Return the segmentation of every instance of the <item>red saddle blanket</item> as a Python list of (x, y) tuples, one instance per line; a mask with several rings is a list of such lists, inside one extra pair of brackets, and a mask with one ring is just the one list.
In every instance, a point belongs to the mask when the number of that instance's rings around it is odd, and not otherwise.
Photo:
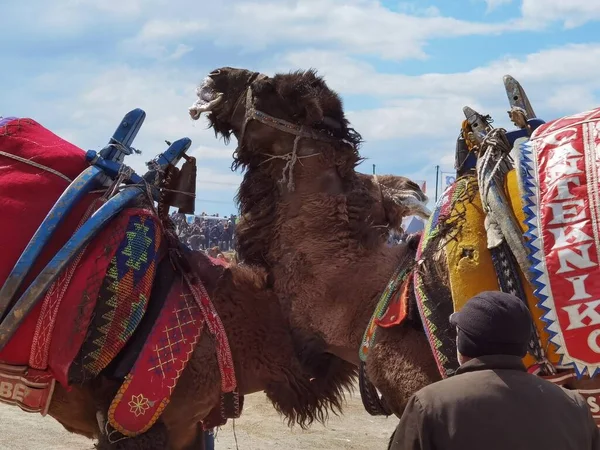
[[(0, 223), (0, 285), (4, 284), (10, 272), (40, 224), (72, 179), (76, 178), (87, 166), (84, 151), (60, 138), (31, 119), (14, 119), (0, 125), (0, 198), (0, 210), (4, 216)], [(22, 286), (26, 288), (56, 252), (68, 241), (95, 197), (90, 195), (74, 207), (74, 208), (46, 246)], [(34, 334), (42, 306), (41, 302), (31, 312), (0, 354), (0, 362), (16, 365), (28, 365)], [(24, 159), (53, 169), (56, 173), (25, 163), (18, 159)]]
[[(0, 402), (18, 405), (28, 411), (45, 413), (51, 400), (55, 380), (66, 386), (94, 378), (113, 361), (133, 335), (147, 312), (157, 267), (162, 255), (162, 228), (153, 212), (142, 208), (128, 208), (117, 216), (88, 243), (48, 289), (43, 298), (29, 314), (0, 354)], [(143, 432), (156, 421), (169, 401), (172, 392), (195, 347), (205, 325), (215, 339), (224, 399), (234, 399), (235, 406), (232, 417), (238, 417), (241, 405), (238, 401), (233, 363), (225, 331), (205, 289), (180, 279), (170, 287), (169, 294), (149, 334), (143, 337), (144, 344), (110, 409), (110, 424), (130, 437)], [(82, 150), (60, 138), (31, 119), (0, 120), (0, 210), (4, 213), (0, 225), (0, 286), (4, 284), (13, 267), (47, 214), (67, 187), (88, 165)], [(19, 296), (79, 227), (104, 202), (98, 195), (89, 194), (74, 207), (45, 247), (23, 284)]]
[[(139, 208), (128, 208), (111, 221), (77, 256), (50, 287), (0, 354), (0, 363), (48, 371), (64, 386), (94, 377), (112, 361), (135, 331), (145, 313), (155, 274), (161, 240), (160, 226), (152, 211)], [(28, 119), (17, 119), (4, 123), (0, 132), (0, 206), (6, 215), (0, 226), (0, 246), (3, 250), (0, 260), (0, 283), (4, 283), (9, 273), (39, 225), (68, 185), (87, 165), (83, 151), (61, 139), (40, 125)], [(70, 237), (74, 231), (101, 203), (91, 194), (78, 204), (52, 237), (23, 285), (24, 289)]]

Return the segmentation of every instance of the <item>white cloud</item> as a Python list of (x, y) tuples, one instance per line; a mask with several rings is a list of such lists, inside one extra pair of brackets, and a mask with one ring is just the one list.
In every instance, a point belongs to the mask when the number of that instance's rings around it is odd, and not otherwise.
[(505, 5), (512, 3), (513, 0), (482, 0), (486, 3), (487, 7), (486, 12), (488, 13), (492, 12), (502, 6)]
[(197, 208), (212, 212), (233, 213), (233, 198), (242, 175), (230, 172), (231, 154), (234, 149), (220, 146), (204, 122), (192, 122), (186, 110), (195, 91), (195, 80), (200, 76), (194, 71), (184, 71), (162, 67), (158, 70), (135, 69), (125, 65), (103, 66), (74, 61), (60, 71), (41, 74), (29, 88), (33, 92), (55, 89), (59, 92), (65, 91), (65, 95), (52, 100), (36, 98), (21, 91), (21, 96), (35, 108), (26, 106), (30, 116), (57, 134), (84, 149), (102, 149), (126, 112), (136, 107), (144, 109), (147, 115), (133, 146), (143, 151), (142, 155), (131, 155), (126, 158), (126, 163), (142, 174), (147, 170), (145, 163), (167, 148), (166, 140), (173, 141), (183, 137), (192, 138), (192, 146), (188, 153), (197, 158)]
[(132, 21), (146, 14), (150, 10), (158, 10), (167, 6), (169, 0), (55, 0), (48, 2), (33, 0), (19, 6), (24, 10), (31, 10), (32, 14), (27, 15), (29, 21), (39, 22), (40, 25), (54, 28), (58, 32), (74, 29), (83, 30), (92, 23), (104, 18), (117, 22)]
[(430, 6), (424, 7), (418, 3), (410, 2), (400, 2), (398, 5), (397, 11), (408, 14), (412, 15), (427, 16), (440, 16), (440, 9), (434, 6)]
[(177, 61), (187, 54), (193, 51), (194, 47), (181, 43), (177, 44), (153, 42), (140, 43), (134, 40), (125, 40), (121, 45), (122, 48), (127, 51), (134, 52), (138, 55), (143, 55), (161, 62), (166, 62)]
[[(495, 126), (513, 129), (506, 112), (510, 106), (502, 83), (503, 74), (511, 74), (522, 83), (537, 114), (546, 120), (600, 106), (596, 93), (600, 88), (600, 79), (596, 76), (600, 69), (600, 44), (566, 46), (542, 51), (520, 58), (506, 57), (462, 73), (437, 74), (433, 73), (413, 76), (378, 73), (369, 64), (331, 53), (312, 50), (284, 55), (276, 65), (277, 69), (298, 67), (317, 66), (330, 87), (344, 95), (352, 94), (380, 98), (381, 106), (369, 109), (346, 110), (352, 124), (366, 138), (363, 153), (374, 160), (385, 161), (400, 157), (408, 168), (427, 164), (430, 168), (440, 162), (445, 167), (452, 167), (456, 137), (463, 119), (462, 106), (469, 106), (482, 113), (491, 115)], [(387, 144), (382, 146), (378, 141), (399, 142), (394, 149)], [(378, 151), (372, 148), (385, 148)]]
[[(294, 46), (312, 46), (355, 55), (370, 55), (392, 60), (422, 59), (427, 57), (426, 47), (431, 39), (450, 39), (454, 37), (496, 35), (508, 32), (537, 29), (554, 20), (564, 20), (569, 27), (600, 18), (600, 3), (588, 0), (523, 0), (521, 18), (491, 23), (460, 19), (444, 15), (434, 6), (424, 8), (414, 3), (401, 3), (395, 12), (376, 0), (256, 0), (232, 2), (190, 2), (182, 0), (134, 0), (124, 3), (119, 0), (58, 0), (51, 3), (38, 5), (41, 24), (51, 25), (57, 33), (69, 29), (86, 30), (94, 21), (131, 22), (131, 34), (122, 47), (134, 54), (141, 53), (159, 59), (176, 58), (184, 50), (178, 43), (193, 47), (200, 42), (212, 42), (219, 46), (225, 46), (255, 52), (287, 44)], [(491, 10), (512, 0), (485, 0)], [(28, 7), (24, 5), (21, 12), (25, 13)]]
[(600, 44), (582, 45), (569, 45), (559, 48), (541, 51), (522, 58), (506, 57), (462, 73), (439, 74), (433, 73), (414, 76), (378, 73), (368, 64), (329, 52), (313, 51), (298, 52), (285, 55), (277, 66), (308, 67), (309, 64), (320, 68), (330, 87), (344, 95), (352, 94), (378, 97), (385, 105), (375, 109), (352, 111), (348, 114), (357, 130), (369, 141), (392, 139), (429, 138), (447, 138), (446, 152), (453, 148), (459, 125), (463, 118), (462, 107), (468, 105), (485, 114), (491, 114), (498, 126), (511, 127), (506, 112), (509, 106), (501, 78), (509, 73), (523, 84), (536, 113), (547, 120), (563, 115), (581, 111), (597, 105), (596, 90), (600, 90), (600, 80), (597, 76), (600, 70)]
[[(509, 126), (506, 111), (508, 105), (502, 84), (502, 75), (510, 73), (523, 83), (538, 114), (548, 120), (557, 116), (586, 109), (594, 104), (594, 91), (600, 87), (595, 75), (600, 68), (600, 45), (579, 45), (544, 51), (521, 58), (505, 58), (463, 73), (412, 76), (377, 73), (370, 65), (324, 52), (293, 53), (283, 58), (282, 69), (287, 71), (292, 61), (298, 61), (298, 67), (308, 67), (303, 60), (317, 58), (315, 66), (324, 68), (329, 85), (343, 94), (375, 95), (383, 102), (382, 106), (371, 109), (346, 110), (353, 125), (367, 139), (362, 153), (380, 162), (401, 155), (406, 166), (434, 165), (442, 159), (444, 164), (452, 161), (455, 141), (463, 116), (461, 107), (468, 105), (483, 113), (491, 113), (499, 126)], [(146, 110), (148, 117), (135, 144), (145, 152), (142, 156), (130, 157), (136, 170), (142, 171), (143, 162), (164, 149), (164, 139), (174, 140), (186, 135), (194, 141), (191, 154), (197, 157), (199, 168), (207, 167), (212, 172), (199, 172), (199, 189), (232, 193), (240, 177), (228, 172), (234, 143), (228, 148), (222, 148), (204, 122), (191, 122), (187, 115), (187, 109), (194, 96), (195, 82), (211, 69), (182, 71), (165, 67), (151, 71), (122, 66), (110, 67), (85, 67), (85, 74), (79, 72), (79, 82), (68, 79), (61, 81), (75, 88), (71, 95), (52, 104), (44, 114), (62, 114), (60, 133), (85, 148), (96, 148), (103, 145), (124, 113), (137, 105)], [(38, 78), (38, 88), (51, 89), (60, 81), (60, 74), (47, 74)], [(396, 149), (381, 151), (376, 142), (394, 140), (400, 143)], [(568, 68), (578, 67), (577, 72)]]
[(180, 41), (190, 42), (190, 38), (208, 29), (208, 23), (205, 21), (193, 20), (160, 20), (154, 19), (145, 23), (140, 30), (134, 37), (124, 40), (121, 44), (122, 49), (131, 53), (143, 54), (150, 57), (165, 61), (171, 61), (179, 59), (186, 54), (193, 50), (193, 46)]
[(97, 12), (101, 12), (108, 13), (112, 15), (123, 16), (138, 16), (142, 11), (144, 3), (149, 3), (144, 0), (129, 0), (125, 1), (121, 0), (60, 0), (53, 2), (53, 6), (60, 6), (65, 9), (70, 10), (88, 11), (92, 13)]
[[(145, 20), (144, 26), (127, 41), (126, 48), (133, 52), (141, 51), (153, 57), (165, 58), (165, 53), (171, 46), (181, 43), (193, 45), (189, 40), (212, 41), (221, 46), (230, 46), (255, 51), (284, 44), (297, 45), (314, 45), (359, 55), (373, 55), (392, 60), (427, 57), (425, 48), (429, 39), (462, 36), (490, 35), (523, 28), (519, 20), (492, 24), (458, 19), (442, 15), (436, 7), (423, 8), (407, 3), (394, 12), (375, 0), (259, 0), (222, 3), (191, 2), (180, 0), (151, 0), (142, 6), (141, 0), (130, 3), (120, 14), (116, 0), (110, 0), (107, 4), (94, 0), (84, 8), (79, 1), (59, 0), (57, 7), (48, 8), (49, 18), (63, 27), (72, 26), (78, 28), (94, 19), (107, 18), (114, 20)], [(161, 11), (160, 19), (156, 17), (155, 11)]]
[(533, 86), (543, 83), (558, 85), (588, 82), (600, 85), (597, 75), (600, 65), (600, 44), (578, 44), (540, 51), (521, 58), (507, 56), (480, 67), (464, 72), (444, 74), (440, 73), (429, 73), (415, 76), (381, 73), (368, 64), (337, 53), (317, 50), (306, 50), (283, 55), (281, 61), (276, 64), (276, 69), (281, 71), (285, 67), (317, 67), (320, 73), (325, 76), (330, 86), (346, 94), (356, 94), (373, 95), (384, 99), (398, 96), (421, 97), (438, 97), (442, 95), (453, 95), (480, 98), (499, 92), (502, 96), (502, 76), (509, 73), (522, 82)]
[(561, 85), (558, 89), (554, 89), (544, 100), (545, 109), (554, 112), (563, 113), (567, 110), (573, 112), (585, 111), (600, 106), (600, 101), (595, 93), (600, 87), (600, 83), (585, 83), (587, 84), (571, 85), (572, 86)]
[[(45, 71), (28, 83), (30, 72), (23, 71), (24, 79), (13, 77), (0, 98), (1, 109), (24, 111), (54, 131), (86, 149), (102, 147), (125, 112), (139, 106), (149, 114), (134, 145), (142, 149), (145, 154), (128, 158), (135, 169), (144, 172), (143, 162), (165, 149), (164, 139), (193, 138), (192, 154), (199, 159), (198, 197), (213, 201), (229, 201), (241, 176), (228, 171), (233, 147), (223, 148), (203, 122), (190, 122), (187, 113), (198, 81), (224, 59), (243, 60), (270, 74), (267, 65), (278, 71), (316, 66), (332, 88), (347, 96), (367, 98), (373, 109), (347, 108), (348, 115), (367, 140), (362, 152), (382, 167), (395, 163), (416, 178), (426, 178), (431, 185), (431, 170), (436, 163), (451, 164), (464, 104), (486, 113), (491, 113), (499, 125), (509, 126), (505, 111), (508, 106), (501, 79), (508, 72), (524, 84), (535, 109), (545, 120), (595, 106), (599, 88), (600, 44), (584, 44), (544, 50), (522, 57), (492, 55), (496, 61), (458, 73), (432, 73), (413, 75), (378, 72), (374, 66), (358, 58), (401, 60), (425, 58), (432, 39), (451, 39), (457, 36), (486, 36), (541, 28), (557, 21), (571, 27), (600, 18), (600, 3), (589, 0), (522, 0), (522, 17), (492, 24), (446, 16), (435, 7), (422, 7), (417, 3), (401, 3), (395, 12), (375, 0), (260, 0), (229, 2), (191, 2), (180, 0), (133, 0), (125, 4), (120, 0), (59, 0), (43, 3), (33, 0), (18, 8), (36, 33), (82, 36), (86, 39), (109, 28), (115, 40), (98, 48), (103, 52), (101, 61), (91, 48), (85, 60), (61, 60), (61, 67), (55, 71), (40, 65), (37, 70)], [(199, 47), (209, 51), (193, 61), (183, 57)], [(490, 11), (511, 0), (485, 0)], [(153, 62), (139, 56), (155, 58)]]
[(588, 22), (600, 19), (600, 2), (593, 0), (523, 0), (522, 5), (522, 14), (525, 20), (531, 23), (539, 23), (557, 21), (563, 23), (566, 28), (572, 28), (580, 26)]
[(354, 111), (349, 112), (348, 115), (354, 127), (361, 132), (364, 138), (368, 141), (417, 138), (425, 141), (450, 135), (457, 135), (460, 123), (464, 118), (462, 114), (462, 107), (468, 104), (477, 110), (483, 107), (474, 101), (464, 97), (448, 96), (436, 98), (402, 99), (391, 102), (389, 106), (370, 110)]
[(154, 19), (144, 24), (138, 35), (138, 40), (152, 40), (175, 39), (195, 34), (208, 28), (208, 21), (188, 20), (160, 20)]
[(384, 7), (379, 1), (367, 0), (307, 0), (299, 2), (249, 2), (235, 4), (227, 22), (218, 24), (224, 35), (218, 42), (242, 44), (248, 48), (256, 47), (263, 48), (273, 43), (313, 44), (342, 50), (351, 54), (368, 54), (395, 60), (426, 57), (424, 47), (429, 39), (461, 36), (494, 34), (520, 27), (516, 22), (492, 24), (467, 21), (441, 15), (437, 9), (428, 9), (426, 14), (413, 15), (402, 12), (395, 12)]
[(177, 60), (181, 58), (183, 56), (193, 51), (193, 47), (183, 44), (178, 44), (173, 53), (169, 55), (167, 59), (170, 60)]
[(206, 145), (195, 146), (197, 147), (192, 146), (192, 149), (187, 153), (191, 156), (193, 156), (196, 158), (199, 165), (202, 165), (204, 161), (211, 160), (223, 160), (231, 162), (232, 158), (232, 154), (235, 146), (232, 142), (229, 147), (229, 148), (205, 146)]
[(212, 169), (199, 166), (197, 172), (197, 191), (229, 191), (233, 196), (242, 180), (242, 175), (235, 173), (225, 173)]

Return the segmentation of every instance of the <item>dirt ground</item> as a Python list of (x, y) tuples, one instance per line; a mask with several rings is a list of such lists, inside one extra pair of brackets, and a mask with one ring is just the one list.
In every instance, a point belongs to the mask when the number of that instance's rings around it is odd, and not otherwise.
[[(263, 394), (255, 394), (247, 397), (242, 417), (235, 421), (235, 428), (231, 421), (224, 427), (219, 430), (216, 439), (216, 450), (282, 450), (318, 449), (339, 450), (343, 449), (362, 450), (386, 450), (388, 439), (399, 421), (394, 417), (387, 418), (371, 417), (364, 410), (357, 390), (352, 396), (348, 395), (348, 401), (343, 416), (331, 418), (326, 426), (315, 424), (308, 431), (303, 431), (298, 428), (290, 429), (286, 426)], [(36, 414), (26, 413), (15, 407), (0, 404), (0, 450), (93, 450), (93, 441), (69, 433), (50, 417), (42, 417)]]

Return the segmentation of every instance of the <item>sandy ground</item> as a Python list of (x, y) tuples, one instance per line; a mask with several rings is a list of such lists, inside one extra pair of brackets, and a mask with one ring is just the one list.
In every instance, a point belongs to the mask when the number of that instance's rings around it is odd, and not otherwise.
[[(235, 431), (231, 421), (217, 432), (216, 450), (281, 450), (319, 449), (338, 450), (344, 449), (361, 450), (386, 450), (388, 440), (398, 421), (393, 416), (388, 419), (369, 416), (363, 408), (357, 391), (348, 400), (343, 416), (331, 418), (325, 427), (317, 423), (305, 432), (298, 428), (291, 429), (286, 426), (263, 394), (255, 394), (246, 398), (244, 411), (241, 418), (235, 421)], [(93, 450), (93, 441), (69, 433), (51, 418), (23, 412), (17, 408), (0, 404), (0, 450)]]

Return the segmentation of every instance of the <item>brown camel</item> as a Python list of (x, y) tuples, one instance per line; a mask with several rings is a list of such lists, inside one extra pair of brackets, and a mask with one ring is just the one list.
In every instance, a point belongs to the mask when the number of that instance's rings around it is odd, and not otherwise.
[[(294, 331), (295, 344), (307, 370), (316, 370), (313, 361), (327, 356), (331, 365), (337, 364), (336, 376), (341, 380), (353, 375), (359, 362), (359, 348), (366, 328), (380, 297), (392, 275), (399, 266), (412, 264), (415, 246), (403, 245), (391, 248), (385, 244), (390, 225), (398, 227), (402, 216), (425, 213), (423, 205), (426, 198), (417, 185), (404, 178), (375, 179), (358, 173), (360, 136), (350, 128), (344, 114), (340, 98), (312, 71), (279, 74), (272, 77), (241, 69), (222, 68), (211, 72), (198, 90), (198, 99), (189, 111), (194, 120), (206, 111), (213, 130), (227, 141), (234, 135), (238, 142), (233, 168), (241, 167), (246, 171), (238, 195), (243, 219), (237, 228), (237, 250), (241, 261), (262, 266), (269, 272), (268, 279), (278, 297)], [(398, 327), (379, 329), (375, 345), (370, 349), (366, 363), (366, 373), (394, 413), (400, 415), (410, 394), (441, 378), (417, 314), (413, 314)], [(318, 344), (307, 350), (304, 343), (308, 341)]]
[[(341, 405), (336, 390), (332, 395), (326, 392), (323, 383), (311, 382), (310, 375), (304, 371), (295, 355), (287, 321), (283, 316), (276, 296), (266, 285), (266, 272), (262, 269), (245, 266), (232, 266), (228, 268), (213, 264), (199, 251), (191, 257), (193, 266), (202, 279), (221, 318), (230, 343), (240, 394), (245, 395), (264, 390), (275, 407), (291, 424), (296, 423), (304, 427), (316, 420), (324, 422), (329, 409), (338, 410)], [(109, 445), (99, 428), (97, 416), (99, 410), (105, 418), (109, 404), (121, 383), (101, 377), (68, 391), (58, 383), (48, 412), (68, 430), (92, 438), (101, 438), (99, 449), (199, 449), (201, 435), (198, 425), (215, 408), (219, 408), (220, 376), (212, 335), (205, 331), (174, 392), (172, 397), (159, 422), (144, 435)]]
[[(304, 370), (295, 350), (288, 320), (282, 313), (276, 293), (268, 287), (268, 273), (260, 267), (216, 264), (201, 252), (188, 252), (182, 262), (187, 267), (188, 275), (202, 281), (223, 324), (231, 349), (238, 389), (241, 396), (264, 390), (275, 407), (290, 423), (305, 427), (314, 421), (324, 422), (329, 411), (337, 411), (341, 405), (341, 396), (338, 385), (329, 383), (328, 370), (336, 371), (335, 365), (328, 365), (325, 358), (320, 379), (314, 379), (313, 373)], [(202, 449), (200, 424), (212, 413), (220, 413), (221, 378), (213, 337), (206, 328), (199, 342), (158, 422), (145, 433), (136, 437), (110, 443), (105, 428), (108, 407), (123, 380), (110, 377), (104, 372), (94, 379), (66, 388), (57, 382), (48, 413), (70, 431), (92, 438), (99, 438), (98, 449), (195, 450)], [(181, 282), (181, 270), (168, 284), (159, 265), (154, 286), (168, 286), (172, 283)], [(172, 267), (169, 260), (165, 259), (161, 266), (168, 269)], [(168, 219), (163, 215), (164, 224), (169, 228)], [(44, 152), (44, 148), (37, 146), (34, 151)], [(60, 316), (58, 326), (73, 326), (66, 323), (60, 324)], [(83, 210), (90, 203), (84, 200)], [(19, 220), (19, 214), (14, 214), (14, 220)], [(148, 207), (145, 202), (139, 206)]]

